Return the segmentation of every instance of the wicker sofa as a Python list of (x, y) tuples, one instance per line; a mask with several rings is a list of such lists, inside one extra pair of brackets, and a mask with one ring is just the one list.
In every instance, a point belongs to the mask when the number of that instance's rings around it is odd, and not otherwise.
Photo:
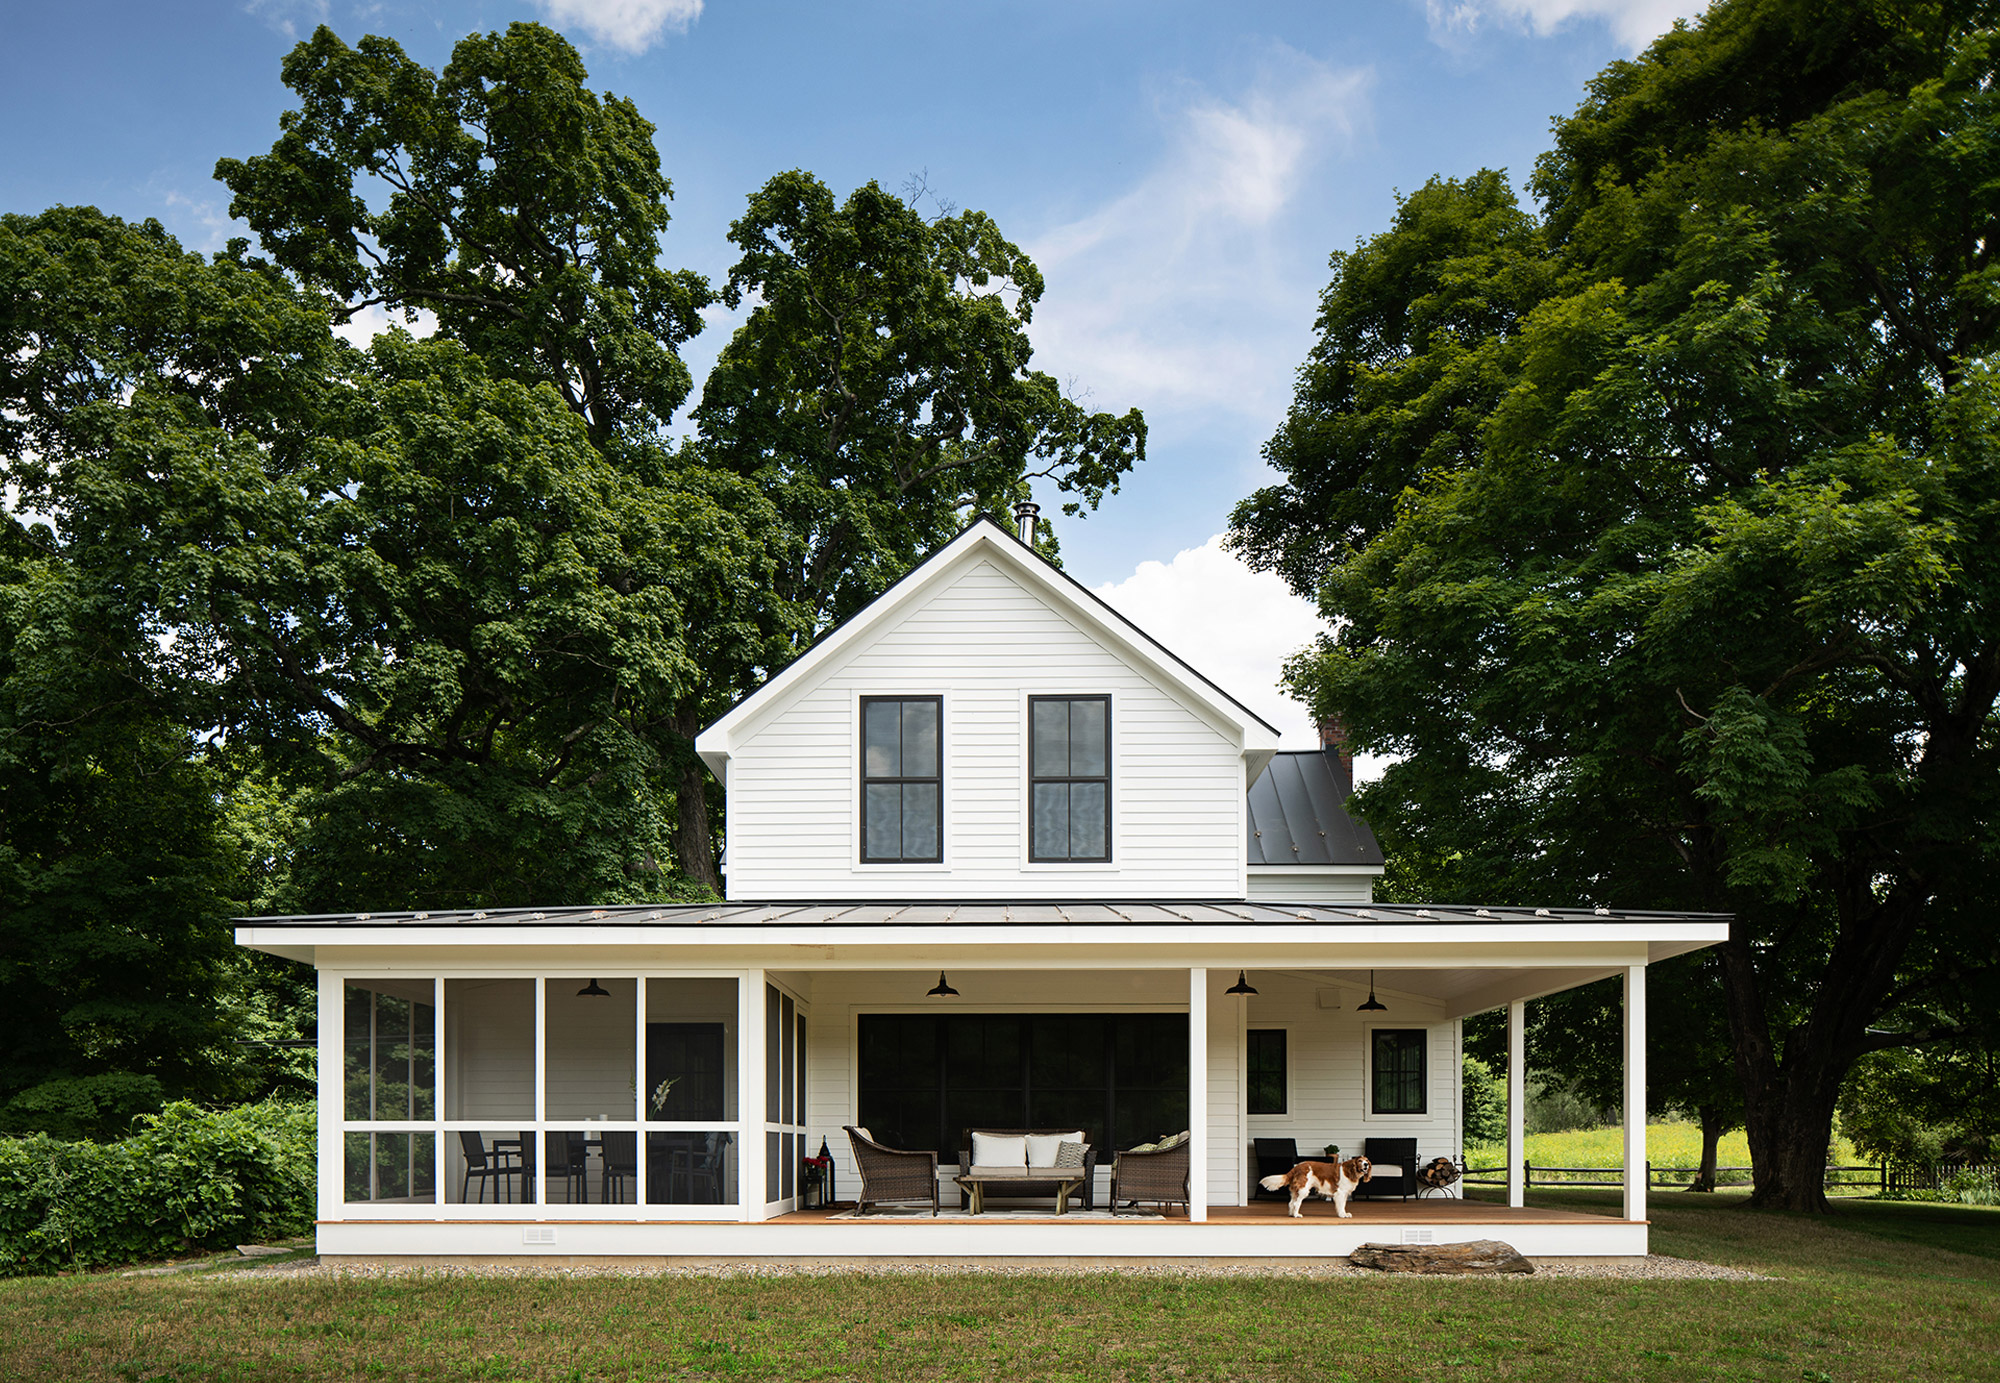
[(939, 1211), (937, 1153), (893, 1149), (876, 1142), (863, 1130), (853, 1126), (845, 1126), (861, 1181), (856, 1213), (866, 1214), (870, 1206), (888, 1202), (928, 1202), (935, 1217)]
[[(982, 1128), (964, 1130), (960, 1140), (959, 1175), (969, 1175), (972, 1165), (972, 1134), (976, 1132), (986, 1136), (1019, 1137), (1033, 1136), (1046, 1137), (1079, 1131), (1073, 1125), (1065, 1128)], [(1078, 1195), (1073, 1194), (1071, 1204), (1086, 1210), (1094, 1208), (1094, 1181), (1098, 1160), (1095, 1146), (1087, 1144), (1083, 1168), (1085, 1175)], [(1005, 1195), (1012, 1197), (1054, 1197), (1059, 1183), (1025, 1180), (1018, 1183), (1008, 1183)], [(960, 1204), (964, 1204), (966, 1193), (962, 1191)]]
[(1112, 1177), (1111, 1210), (1115, 1216), (1122, 1205), (1136, 1206), (1143, 1203), (1190, 1205), (1189, 1181), (1192, 1142), (1184, 1136), (1175, 1146), (1168, 1148), (1121, 1151), (1114, 1158)]

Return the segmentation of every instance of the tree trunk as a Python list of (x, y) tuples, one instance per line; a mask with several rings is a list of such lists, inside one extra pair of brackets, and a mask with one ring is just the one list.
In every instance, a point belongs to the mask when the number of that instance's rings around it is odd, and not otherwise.
[(1717, 1169), (1719, 1141), (1725, 1130), (1725, 1119), (1721, 1106), (1706, 1104), (1696, 1108), (1702, 1130), (1702, 1151), (1698, 1172), (1686, 1190), (1698, 1192), (1713, 1192), (1717, 1189), (1718, 1175)]
[(693, 749), (693, 738), (700, 731), (702, 718), (697, 706), (677, 710), (669, 721), (676, 740), (674, 747), (677, 766), (675, 786), (676, 814), (674, 845), (678, 866), (687, 878), (721, 897), (723, 890), (710, 819), (708, 788), (712, 777)]

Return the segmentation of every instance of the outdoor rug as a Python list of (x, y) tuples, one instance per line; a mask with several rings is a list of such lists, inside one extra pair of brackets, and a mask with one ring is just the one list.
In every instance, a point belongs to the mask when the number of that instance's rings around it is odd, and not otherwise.
[[(976, 1216), (957, 1208), (942, 1208), (934, 1218), (927, 1206), (886, 1206), (872, 1209), (864, 1215), (851, 1208), (831, 1214), (829, 1220), (884, 1221), (951, 1221), (977, 1223), (1004, 1221), (1034, 1221), (1058, 1219), (1063, 1222), (1106, 1222), (1114, 1218), (1106, 1209), (1074, 1209), (1057, 1218), (1052, 1207), (991, 1208)], [(1122, 1211), (1115, 1219), (1122, 1220), (1163, 1219), (1163, 1215), (1157, 1210), (1149, 1209), (1141, 1211)]]

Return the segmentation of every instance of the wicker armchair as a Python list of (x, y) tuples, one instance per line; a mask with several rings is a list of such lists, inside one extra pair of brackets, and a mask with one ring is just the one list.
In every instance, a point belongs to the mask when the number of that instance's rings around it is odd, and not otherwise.
[(1112, 1166), (1111, 1211), (1116, 1216), (1122, 1203), (1136, 1207), (1140, 1203), (1190, 1205), (1189, 1181), (1192, 1140), (1185, 1140), (1172, 1148), (1140, 1152), (1126, 1151), (1117, 1153)]
[(937, 1153), (893, 1149), (877, 1143), (854, 1126), (846, 1126), (861, 1182), (856, 1213), (866, 1213), (872, 1203), (928, 1201), (934, 1216), (939, 1212)]

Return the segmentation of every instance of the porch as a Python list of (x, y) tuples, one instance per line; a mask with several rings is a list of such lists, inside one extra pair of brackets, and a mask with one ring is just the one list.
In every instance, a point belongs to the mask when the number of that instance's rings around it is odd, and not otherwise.
[(977, 1217), (883, 1214), (854, 1219), (843, 1206), (791, 1211), (751, 1225), (665, 1220), (615, 1225), (592, 1220), (551, 1220), (527, 1228), (513, 1221), (452, 1221), (446, 1248), (433, 1227), (402, 1221), (320, 1225), (319, 1250), (325, 1259), (464, 1261), (616, 1257), (631, 1262), (670, 1264), (897, 1262), (936, 1267), (1090, 1263), (1106, 1266), (1312, 1262), (1341, 1258), (1363, 1243), (1421, 1244), (1501, 1238), (1532, 1258), (1626, 1257), (1645, 1254), (1646, 1224), (1568, 1210), (1516, 1207), (1453, 1199), (1356, 1202), (1350, 1219), (1338, 1219), (1330, 1202), (1310, 1202), (1299, 1220), (1288, 1218), (1282, 1201), (1209, 1208), (1205, 1221), (1189, 1221), (1184, 1211), (1148, 1217), (1017, 1212)]

